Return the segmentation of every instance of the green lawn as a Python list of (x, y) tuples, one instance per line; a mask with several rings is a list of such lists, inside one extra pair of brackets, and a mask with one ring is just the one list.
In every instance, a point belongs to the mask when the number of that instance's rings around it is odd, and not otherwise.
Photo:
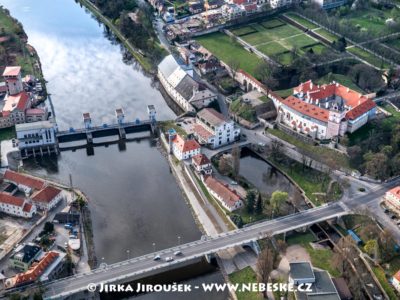
[(305, 19), (293, 13), (287, 13), (286, 16), (300, 24), (310, 29), (315, 29), (319, 27), (313, 23), (312, 23)]
[(293, 94), (293, 88), (290, 88), (288, 89), (273, 91), (283, 98), (287, 98), (289, 96)]
[(222, 33), (218, 32), (196, 38), (197, 41), (221, 60), (228, 64), (230, 60), (239, 61), (240, 68), (253, 75), (254, 75), (254, 71), (257, 65), (261, 63), (261, 59), (259, 59), (256, 55), (249, 52), (244, 49), (241, 45), (236, 42), (232, 41), (228, 36)]
[(314, 32), (320, 35), (331, 42), (338, 40), (338, 38), (337, 36), (322, 28), (319, 28), (314, 31)]
[(318, 44), (308, 46), (301, 49), (304, 53), (305, 52), (309, 51), (309, 49), (312, 49), (315, 54), (321, 54), (328, 49), (326, 46), (320, 43), (316, 43)]
[(301, 34), (306, 36), (302, 31), (288, 24), (281, 26), (267, 29), (263, 26), (259, 24), (255, 24), (251, 26), (258, 30), (258, 32), (251, 34), (241, 37), (250, 44), (255, 45), (263, 43), (270, 41), (282, 39), (290, 37), (297, 34)]
[[(229, 275), (229, 280), (234, 284), (239, 284), (246, 283), (244, 284), (253, 283), (257, 283), (257, 276), (256, 274), (251, 267), (247, 267), (239, 271), (233, 273)], [(236, 292), (237, 299), (240, 300), (258, 300), (263, 299), (262, 295), (256, 292), (249, 292), (245, 291), (247, 292)]]
[(342, 20), (347, 20), (353, 25), (359, 27), (361, 31), (365, 30), (377, 36), (381, 34), (387, 34), (390, 32), (388, 28), (385, 23), (386, 19), (390, 17), (390, 9), (384, 9), (380, 10), (372, 7), (365, 9), (358, 9), (355, 11), (353, 11), (348, 15), (342, 18)]
[(347, 156), (336, 151), (335, 150), (320, 146), (315, 146), (304, 142), (300, 140), (295, 137), (277, 129), (268, 129), (268, 132), (292, 144), (308, 153), (314, 157), (317, 161), (323, 162), (329, 159), (334, 159), (336, 163), (337, 163), (339, 167), (349, 168), (349, 160)]
[(318, 42), (314, 40), (314, 39), (305, 34), (301, 34), (303, 35), (296, 35), (281, 41), (281, 43), (285, 45), (290, 49), (296, 46), (298, 48), (300, 48), (315, 44)]
[(304, 247), (307, 251), (310, 256), (312, 265), (317, 268), (323, 269), (328, 271), (332, 277), (340, 276), (340, 272), (336, 268), (336, 267), (332, 265), (332, 258), (333, 252), (330, 248), (324, 249), (314, 249), (309, 245), (316, 240), (314, 236), (308, 231), (304, 233), (297, 233), (288, 237), (286, 241), (289, 246), (298, 244)]
[(351, 78), (346, 75), (339, 74), (335, 73), (331, 73), (319, 78), (316, 83), (319, 84), (328, 84), (333, 82), (331, 81), (335, 81), (351, 89), (361, 93), (365, 93), (362, 89), (357, 86), (351, 79)]
[(387, 62), (383, 61), (377, 57), (370, 53), (362, 49), (355, 46), (345, 49), (349, 52), (356, 55), (357, 56), (375, 66), (379, 68), (385, 68), (385, 69), (389, 68), (389, 64)]
[(264, 21), (260, 23), (263, 27), (269, 29), (284, 25), (286, 24), (286, 23), (279, 19), (275, 19), (277, 18), (269, 20), (268, 21)]
[(258, 46), (257, 49), (268, 56), (276, 55), (288, 51), (288, 49), (284, 47), (278, 42), (277, 42), (273, 41), (275, 42), (270, 42), (270, 43)]
[(372, 266), (372, 269), (375, 275), (382, 286), (386, 293), (389, 297), (390, 300), (394, 300), (399, 299), (394, 291), (394, 289), (390, 283), (388, 281), (385, 275), (385, 274), (384, 270), (380, 267)]
[(15, 127), (13, 126), (14, 127), (0, 129), (0, 141), (5, 140), (9, 140), (13, 138), (16, 138)]
[(240, 36), (248, 34), (257, 32), (250, 24), (249, 26), (245, 26), (243, 27), (237, 28), (230, 30), (232, 33), (238, 36)]
[(384, 43), (388, 45), (388, 46), (392, 47), (397, 50), (400, 51), (400, 38), (398, 38), (396, 39), (387, 41)]

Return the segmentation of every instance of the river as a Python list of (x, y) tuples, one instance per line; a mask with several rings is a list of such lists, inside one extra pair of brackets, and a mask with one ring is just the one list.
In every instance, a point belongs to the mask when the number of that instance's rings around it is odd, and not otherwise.
[[(104, 262), (111, 263), (126, 259), (129, 251), (130, 257), (137, 256), (153, 251), (153, 242), (157, 250), (178, 244), (178, 235), (183, 243), (199, 239), (201, 234), (170, 170), (167, 162), (151, 137), (147, 137), (134, 142), (127, 143), (123, 149), (116, 145), (94, 148), (94, 155), (88, 156), (86, 150), (68, 151), (53, 159), (31, 160), (24, 163), (24, 169), (67, 184), (71, 173), (73, 185), (84, 191), (88, 196), (92, 216), (95, 248), (98, 259), (104, 258)], [(110, 39), (103, 25), (97, 21), (83, 8), (73, 0), (1, 0), (0, 3), (10, 10), (11, 14), (21, 22), (29, 38), (29, 43), (35, 47), (41, 60), (44, 77), (48, 81), (47, 88), (52, 97), (58, 125), (62, 129), (82, 127), (82, 113), (90, 111), (94, 125), (115, 121), (114, 110), (120, 107), (124, 109), (127, 121), (147, 118), (147, 105), (152, 104), (156, 106), (158, 120), (172, 118), (176, 115), (168, 106), (150, 77), (146, 76), (140, 67), (115, 40)], [(205, 282), (222, 281), (221, 273), (214, 273), (196, 279)], [(178, 299), (176, 295), (145, 295), (149, 299)], [(221, 293), (217, 295), (210, 294), (208, 299), (225, 299), (226, 295)], [(191, 295), (191, 299), (204, 299), (201, 295)]]

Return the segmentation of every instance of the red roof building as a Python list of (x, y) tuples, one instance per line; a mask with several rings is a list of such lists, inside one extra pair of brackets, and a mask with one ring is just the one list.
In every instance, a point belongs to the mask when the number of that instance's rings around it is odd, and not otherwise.
[(37, 281), (40, 277), (53, 262), (58, 258), (59, 255), (60, 254), (54, 251), (48, 251), (44, 256), (39, 262), (33, 264), (29, 269), (29, 270), (23, 273), (18, 274), (14, 277), (15, 281), (15, 286), (19, 286), (23, 285)]
[(209, 175), (212, 173), (212, 169), (211, 162), (208, 157), (204, 154), (199, 154), (193, 157), (192, 158), (192, 164), (196, 171), (205, 175)]
[(39, 208), (44, 209), (50, 210), (51, 209), (58, 204), (61, 199), (62, 201), (62, 191), (59, 189), (55, 187), (51, 186), (46, 186), (46, 187), (37, 192), (32, 196), (32, 200)]
[(392, 209), (400, 213), (400, 186), (396, 186), (398, 187), (395, 187), (386, 192), (385, 197), (385, 203)]
[(182, 160), (191, 158), (196, 155), (200, 154), (200, 150), (201, 148), (199, 144), (198, 144), (196, 140), (190, 139), (188, 140), (183, 138), (179, 135), (177, 134), (174, 138), (172, 144), (172, 151), (176, 157), (180, 160)]
[(235, 191), (230, 189), (227, 184), (224, 184), (220, 181), (216, 179), (211, 176), (206, 176), (204, 182), (207, 188), (211, 195), (217, 199), (221, 204), (225, 208), (230, 211), (233, 211), (243, 206), (243, 203), (239, 195)]
[(5, 174), (4, 175), (4, 180), (10, 182), (11, 182), (19, 186), (23, 186), (24, 188), (28, 188), (36, 190), (39, 190), (45, 187), (45, 182), (41, 180), (19, 173), (10, 170), (6, 170)]
[(0, 192), (0, 211), (10, 215), (26, 218), (31, 218), (36, 211), (36, 207), (30, 203), (28, 203), (25, 199), (17, 197), (5, 192)]
[(273, 100), (278, 109), (279, 116), (278, 117), (279, 122), (302, 134), (319, 139), (330, 139), (337, 136), (343, 136), (346, 132), (352, 133), (362, 127), (371, 119), (375, 117), (376, 109), (376, 104), (372, 99), (344, 86), (334, 82), (330, 84), (316, 85), (311, 80), (301, 84), (293, 89), (293, 94), (285, 99), (281, 99), (270, 96)]
[(7, 66), (3, 72), (2, 76), (5, 77), (16, 77), (20, 75), (21, 71), (21, 67), (19, 66)]

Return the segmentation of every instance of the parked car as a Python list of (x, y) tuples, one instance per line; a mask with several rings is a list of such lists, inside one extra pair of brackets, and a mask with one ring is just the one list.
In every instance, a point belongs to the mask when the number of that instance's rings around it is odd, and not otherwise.
[(175, 256), (179, 256), (182, 255), (182, 252), (178, 250), (179, 251), (175, 251), (174, 254)]
[(170, 262), (174, 260), (172, 257), (166, 257), (165, 261), (166, 260), (168, 262)]
[(161, 258), (161, 256), (159, 255), (155, 255), (157, 256), (154, 256), (153, 260), (156, 261), (160, 260)]
[(230, 183), (232, 185), (237, 185), (238, 183), (237, 182), (232, 180)]

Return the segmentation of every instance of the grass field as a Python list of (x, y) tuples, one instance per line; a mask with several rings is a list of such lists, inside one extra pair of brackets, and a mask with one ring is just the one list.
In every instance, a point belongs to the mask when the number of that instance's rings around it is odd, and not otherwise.
[(288, 89), (273, 91), (283, 98), (285, 98), (293, 94), (293, 88), (290, 88)]
[(380, 10), (375, 8), (369, 7), (368, 9), (364, 9), (353, 11), (349, 14), (342, 18), (343, 20), (347, 20), (353, 25), (359, 27), (361, 31), (366, 30), (375, 35), (384, 34), (390, 33), (389, 32), (388, 28), (385, 23), (387, 18), (390, 18), (390, 9), (384, 9)]
[(379, 68), (389, 68), (389, 64), (368, 52), (363, 50), (359, 48), (354, 46), (346, 49), (349, 52), (356, 55), (357, 56), (373, 65)]
[(325, 38), (331, 42), (338, 40), (338, 38), (337, 36), (322, 28), (319, 28), (314, 31), (314, 32), (320, 35)]
[(6, 128), (0, 129), (0, 141), (5, 140), (9, 140), (13, 138), (16, 138), (15, 127), (9, 127), (11, 128)]
[(397, 50), (400, 51), (400, 39), (393, 39), (395, 40), (386, 41), (385, 44), (391, 47), (392, 47)]
[(319, 27), (313, 23), (312, 23), (305, 19), (293, 13), (287, 13), (286, 16), (300, 24), (310, 29), (315, 29)]
[(317, 81), (318, 84), (328, 84), (332, 82), (333, 81), (335, 81), (351, 89), (361, 93), (365, 93), (362, 89), (357, 86), (348, 76), (340, 74), (332, 73), (331, 73), (319, 78)]
[[(229, 275), (229, 280), (234, 284), (239, 284), (246, 283), (244, 284), (253, 283), (257, 283), (257, 276), (256, 274), (251, 267), (247, 267), (239, 271), (233, 273)], [(237, 291), (236, 294), (238, 300), (256, 300), (263, 299), (262, 295), (256, 292), (250, 292), (244, 291), (246, 292)]]
[[(312, 48), (315, 54), (320, 54), (328, 48), (299, 29), (279, 19), (272, 19), (270, 20), (248, 25), (231, 30), (234, 34), (238, 36), (246, 42), (256, 47), (259, 51), (281, 63), (281, 64), (288, 65), (295, 59), (303, 55), (311, 48)], [(290, 53), (293, 48), (298, 48), (297, 54)]]
[(229, 36), (218, 32), (196, 38), (199, 43), (211, 52), (218, 58), (226, 63), (232, 60), (239, 62), (240, 68), (253, 75), (254, 75), (254, 71), (257, 65), (261, 63), (261, 61), (256, 55), (249, 52), (244, 49), (241, 45), (236, 42), (231, 40)]

